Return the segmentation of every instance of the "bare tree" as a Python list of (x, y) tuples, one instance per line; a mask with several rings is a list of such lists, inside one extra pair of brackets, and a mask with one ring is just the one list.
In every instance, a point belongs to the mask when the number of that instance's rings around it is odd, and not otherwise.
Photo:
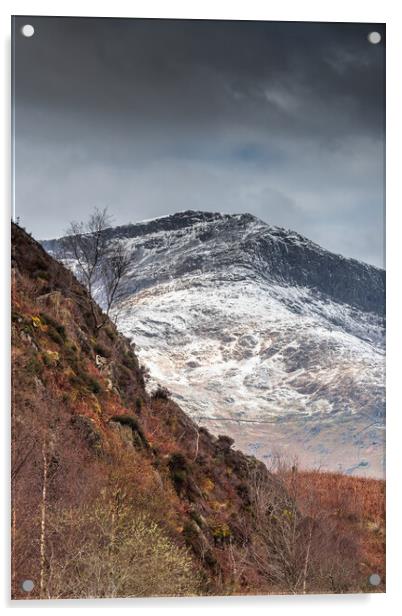
[(255, 514), (254, 540), (250, 552), (251, 562), (256, 565), (269, 585), (293, 593), (306, 593), (315, 591), (342, 592), (358, 587), (356, 577), (359, 562), (357, 547), (353, 537), (343, 532), (331, 514), (323, 508), (319, 498), (319, 491), (310, 474), (300, 472), (296, 461), (290, 464), (278, 456), (275, 462), (269, 483), (257, 471), (251, 472), (249, 479), (252, 502)]
[(298, 592), (303, 579), (306, 552), (305, 550), (303, 520), (299, 512), (294, 498), (285, 488), (277, 477), (272, 476), (271, 482), (266, 482), (259, 472), (253, 472), (250, 478), (252, 501), (255, 508), (256, 520), (256, 532), (252, 560), (258, 567), (267, 582), (294, 593)]
[[(105, 325), (111, 309), (118, 296), (118, 292), (122, 279), (128, 268), (130, 260), (127, 251), (121, 242), (109, 240), (106, 231), (111, 226), (112, 220), (106, 207), (102, 210), (96, 208), (90, 216), (87, 222), (71, 222), (63, 239), (63, 252), (66, 259), (73, 260), (77, 275), (87, 288), (91, 301), (91, 311), (95, 327), (97, 331)], [(104, 307), (106, 316), (99, 318), (96, 302), (98, 296)]]
[(118, 293), (121, 282), (130, 265), (130, 256), (123, 244), (117, 241), (108, 243), (106, 253), (106, 257), (102, 260), (100, 268), (100, 279), (104, 295), (106, 317), (108, 317), (111, 309), (118, 297)]

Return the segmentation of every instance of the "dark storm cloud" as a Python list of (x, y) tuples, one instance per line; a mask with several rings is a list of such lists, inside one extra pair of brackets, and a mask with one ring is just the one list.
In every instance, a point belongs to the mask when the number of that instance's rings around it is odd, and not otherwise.
[[(366, 35), (373, 29), (385, 34), (382, 25), (86, 19), (20, 17), (16, 19), (15, 49), (16, 155), (16, 207), (24, 223), (39, 237), (61, 234), (71, 217), (82, 217), (95, 205), (109, 205), (118, 223), (166, 214), (181, 209), (204, 209), (233, 212), (250, 211), (270, 223), (294, 228), (330, 249), (381, 265), (382, 261), (383, 153), (384, 111), (384, 45), (369, 45)], [(25, 23), (32, 23), (36, 31), (32, 39), (23, 39), (18, 30)]]

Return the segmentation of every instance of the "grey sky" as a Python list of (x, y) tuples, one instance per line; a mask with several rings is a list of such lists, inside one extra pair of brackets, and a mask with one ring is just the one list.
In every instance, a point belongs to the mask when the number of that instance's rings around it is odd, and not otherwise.
[[(100, 19), (21, 17), (15, 18), (15, 146), (16, 214), (37, 239), (61, 235), (71, 219), (83, 219), (94, 206), (108, 206), (117, 225), (188, 209), (253, 213), (269, 223), (294, 229), (333, 251), (383, 267), (384, 158), (384, 43), (370, 45), (366, 34), (375, 29), (385, 37), (384, 25)], [(22, 24), (33, 23), (36, 34), (28, 39), (19, 34)]]

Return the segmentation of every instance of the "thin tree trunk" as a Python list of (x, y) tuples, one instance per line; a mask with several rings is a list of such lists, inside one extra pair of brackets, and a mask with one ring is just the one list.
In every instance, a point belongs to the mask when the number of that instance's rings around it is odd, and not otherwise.
[(195, 455), (193, 461), (194, 462), (195, 462), (198, 456), (199, 446), (199, 439), (200, 433), (199, 435), (199, 431), (197, 428), (196, 433), (197, 431), (196, 446)]
[(116, 540), (115, 534), (116, 516), (115, 509), (113, 508), (111, 516), (111, 526), (110, 547), (110, 551), (113, 555), (114, 552), (115, 546), (115, 538)]
[(307, 590), (307, 576), (309, 561), (310, 551), (312, 539), (312, 527), (310, 528), (309, 539), (306, 554), (304, 566), (303, 577), (303, 594), (306, 594)]
[(11, 587), (12, 595), (14, 598), (16, 591), (16, 512), (14, 496), (13, 495), (12, 502), (12, 552), (11, 556), (12, 576)]
[(40, 538), (40, 583), (39, 594), (40, 598), (44, 598), (45, 578), (46, 550), (46, 517), (47, 495), (47, 486), (48, 464), (46, 446), (44, 442), (42, 449), (43, 470), (42, 477), (42, 488), (41, 511)]

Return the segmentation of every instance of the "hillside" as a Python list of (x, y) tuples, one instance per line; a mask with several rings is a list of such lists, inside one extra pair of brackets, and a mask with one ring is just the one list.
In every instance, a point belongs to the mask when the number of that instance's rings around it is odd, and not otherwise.
[[(114, 311), (119, 330), (135, 342), (138, 356), (149, 368), (154, 381), (168, 387), (175, 401), (194, 419), (217, 435), (224, 430), (235, 440), (236, 446), (269, 464), (275, 455), (297, 456), (303, 466), (381, 478), (384, 474), (385, 385), (384, 380), (384, 296), (385, 274), (383, 270), (329, 252), (295, 232), (271, 226), (249, 214), (226, 214), (186, 211), (157, 219), (108, 229), (104, 232), (110, 241), (120, 241), (130, 255), (130, 266)], [(60, 258), (60, 240), (42, 242), (50, 253)], [(73, 255), (67, 255), (66, 264), (74, 268)]]
[[(373, 562), (365, 554), (347, 519), (342, 526), (328, 523), (328, 514), (304, 509), (286, 478), (269, 472), (261, 462), (234, 449), (230, 437), (211, 435), (205, 427), (200, 427), (159, 387), (151, 396), (145, 389), (144, 372), (133, 346), (109, 320), (99, 331), (94, 327), (89, 296), (70, 271), (47, 254), (24, 230), (12, 225), (12, 376), (13, 380), (12, 441), (12, 594), (14, 598), (46, 598), (253, 593), (342, 592), (368, 591), (367, 572)], [(20, 587), (25, 579), (34, 581), (33, 591), (27, 594)], [(290, 477), (299, 477), (295, 468)]]

